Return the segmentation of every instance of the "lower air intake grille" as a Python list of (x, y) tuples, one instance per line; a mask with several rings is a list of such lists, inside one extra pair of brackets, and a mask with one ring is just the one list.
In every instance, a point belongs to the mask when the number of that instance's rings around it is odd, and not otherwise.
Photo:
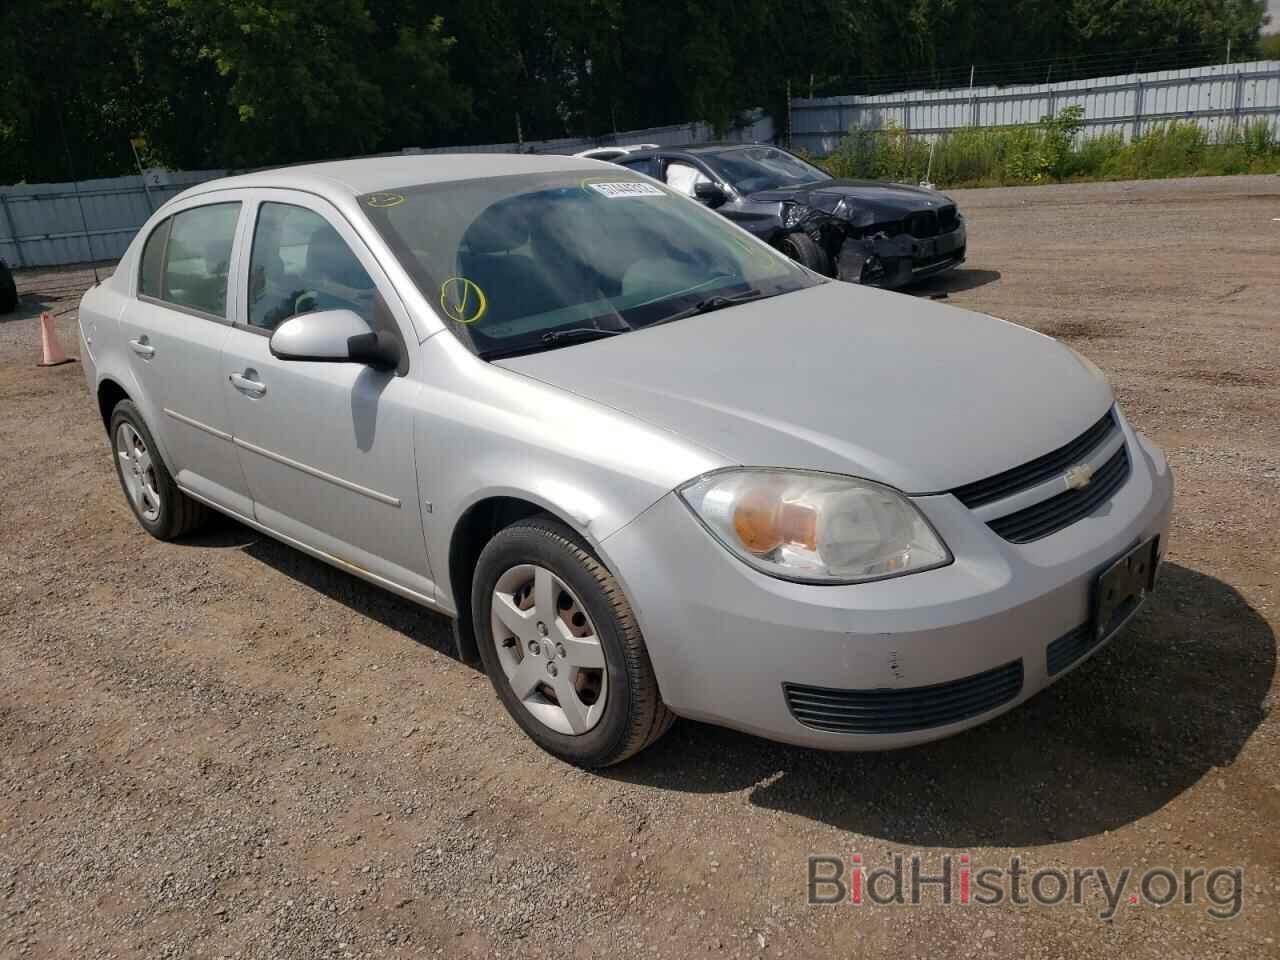
[(889, 734), (928, 729), (958, 722), (977, 716), (1016, 699), (1023, 686), (1023, 665), (1020, 659), (1002, 666), (960, 679), (922, 687), (844, 690), (789, 683), (784, 683), (783, 688), (788, 707), (795, 719), (806, 726), (831, 732), (865, 734)]
[(1094, 630), (1086, 623), (1050, 643), (1047, 648), (1047, 670), (1050, 677), (1058, 674), (1082, 657), (1097, 644), (1101, 638), (1097, 637)]
[(1108, 500), (1126, 481), (1130, 472), (1130, 462), (1125, 447), (1121, 446), (1111, 458), (1099, 468), (1089, 484), (1083, 488), (1068, 490), (1026, 508), (990, 521), (988, 526), (998, 535), (1011, 542), (1026, 543), (1048, 536), (1090, 514)]

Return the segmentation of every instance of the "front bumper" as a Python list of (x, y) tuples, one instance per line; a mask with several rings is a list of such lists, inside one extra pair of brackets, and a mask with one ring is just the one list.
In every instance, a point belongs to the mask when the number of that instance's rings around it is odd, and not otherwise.
[[(665, 703), (676, 713), (790, 743), (835, 750), (873, 750), (895, 748), (942, 738), (983, 722), (1018, 705), (1092, 655), (1101, 642), (1050, 676), (1049, 646), (1087, 624), (1094, 577), (1127, 549), (1157, 535), (1163, 552), (1172, 504), (1172, 478), (1162, 453), (1122, 423), (1133, 466), (1130, 477), (1105, 506), (1057, 533), (1023, 546), (1003, 541), (949, 493), (914, 500), (955, 553), (955, 563), (937, 570), (861, 585), (817, 586), (780, 581), (747, 567), (711, 538), (673, 493), (602, 543), (607, 560), (622, 581), (642, 629)], [(906, 691), (970, 680), (1004, 667), (1006, 684), (1013, 664), (1021, 666), (1016, 689), (997, 706), (952, 723), (885, 734), (829, 732), (799, 722), (788, 707), (783, 685), (863, 692)]]
[(838, 279), (889, 289), (896, 289), (956, 267), (963, 263), (967, 254), (967, 230), (962, 221), (955, 230), (928, 238), (916, 238), (904, 233), (891, 238), (882, 234), (863, 238), (849, 237), (843, 243), (836, 259), (836, 272)]

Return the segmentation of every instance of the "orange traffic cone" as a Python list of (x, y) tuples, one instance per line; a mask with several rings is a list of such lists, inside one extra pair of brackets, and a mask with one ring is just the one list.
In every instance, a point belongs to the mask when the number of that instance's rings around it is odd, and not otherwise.
[(43, 359), (37, 366), (50, 367), (74, 362), (75, 358), (67, 356), (60, 342), (52, 315), (43, 311), (40, 318)]

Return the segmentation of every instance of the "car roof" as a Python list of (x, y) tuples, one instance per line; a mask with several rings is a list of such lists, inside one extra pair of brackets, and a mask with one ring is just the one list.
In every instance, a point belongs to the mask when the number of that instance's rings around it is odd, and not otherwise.
[(592, 159), (550, 155), (461, 153), (442, 154), (401, 155), (336, 161), (280, 167), (208, 181), (183, 192), (183, 197), (232, 188), (278, 188), (307, 190), (324, 196), (359, 195), (406, 186), (507, 175), (598, 169), (606, 164)]
[(755, 142), (707, 142), (703, 143), (674, 146), (667, 146), (650, 149), (633, 151), (629, 154), (628, 159), (641, 159), (657, 155), (678, 154), (694, 155), (723, 153), (731, 150), (752, 147), (774, 147), (774, 144)]

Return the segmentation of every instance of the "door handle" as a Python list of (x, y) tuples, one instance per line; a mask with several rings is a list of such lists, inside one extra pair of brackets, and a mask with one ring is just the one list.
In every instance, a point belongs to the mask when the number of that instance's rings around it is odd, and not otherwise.
[(144, 336), (137, 339), (133, 339), (129, 341), (130, 348), (137, 354), (143, 358), (150, 359), (155, 353), (155, 348), (147, 343), (147, 338)]
[[(233, 373), (229, 375), (229, 382), (237, 389), (246, 394), (257, 397), (265, 395), (267, 388), (266, 384), (241, 374)], [(253, 374), (255, 371), (245, 371), (246, 374)]]

